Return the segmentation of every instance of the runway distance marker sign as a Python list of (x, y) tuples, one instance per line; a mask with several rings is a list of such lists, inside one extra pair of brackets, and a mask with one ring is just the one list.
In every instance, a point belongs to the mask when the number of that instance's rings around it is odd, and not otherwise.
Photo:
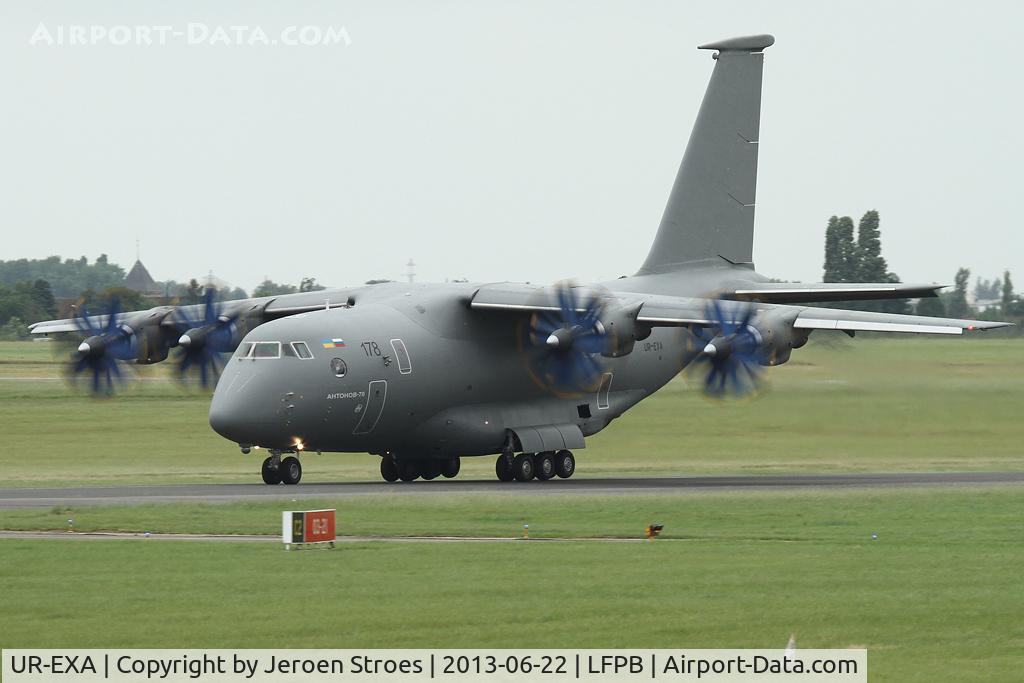
[(324, 510), (302, 511), (283, 511), (282, 516), (282, 542), (288, 546), (302, 544), (325, 543), (333, 544), (336, 539), (336, 510), (332, 509)]

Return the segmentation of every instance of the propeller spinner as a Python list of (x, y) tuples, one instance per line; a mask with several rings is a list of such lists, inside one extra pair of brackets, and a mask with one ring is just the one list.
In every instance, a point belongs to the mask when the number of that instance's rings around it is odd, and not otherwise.
[(752, 323), (756, 310), (751, 304), (743, 302), (725, 302), (714, 298), (708, 304), (704, 313), (710, 325), (692, 329), (692, 347), (687, 359), (688, 365), (692, 370), (703, 374), (703, 392), (711, 398), (723, 398), (729, 395), (743, 397), (752, 395), (759, 389), (761, 382), (763, 351), (761, 334)]
[(75, 319), (75, 323), (84, 338), (73, 353), (67, 368), (67, 375), (72, 384), (77, 384), (80, 377), (87, 374), (89, 378), (89, 391), (96, 396), (108, 397), (114, 395), (116, 383), (123, 377), (118, 362), (135, 359), (136, 354), (134, 330), (121, 320), (120, 303), (115, 297), (111, 302), (105, 325), (90, 319), (88, 311), (83, 306)]
[(599, 358), (606, 345), (607, 332), (600, 319), (605, 306), (601, 298), (589, 293), (581, 296), (579, 288), (566, 281), (556, 286), (558, 310), (533, 314), (529, 320), (528, 335), (527, 364), (531, 377), (540, 385), (556, 394), (578, 394), (594, 389), (602, 371)]
[(234, 347), (234, 316), (225, 314), (222, 305), (214, 299), (214, 290), (208, 287), (205, 293), (201, 318), (191, 318), (179, 312), (175, 321), (175, 327), (182, 333), (177, 342), (180, 350), (177, 367), (178, 377), (183, 380), (188, 374), (196, 374), (201, 386), (205, 388), (215, 385), (223, 365), (221, 354), (231, 352)]

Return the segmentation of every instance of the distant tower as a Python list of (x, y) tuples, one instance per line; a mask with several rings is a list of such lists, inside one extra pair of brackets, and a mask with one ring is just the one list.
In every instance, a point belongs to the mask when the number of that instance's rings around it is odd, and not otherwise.
[(415, 276), (415, 264), (412, 258), (410, 258), (407, 264), (406, 276), (409, 283), (413, 283)]

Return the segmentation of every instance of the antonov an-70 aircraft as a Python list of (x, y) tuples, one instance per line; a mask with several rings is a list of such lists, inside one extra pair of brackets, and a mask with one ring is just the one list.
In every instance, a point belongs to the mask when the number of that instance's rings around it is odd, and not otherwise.
[[(940, 285), (876, 284), (793, 284), (772, 282), (753, 270), (752, 249), (763, 52), (775, 39), (759, 34), (703, 45), (717, 60), (660, 225), (647, 258), (635, 275), (591, 287), (514, 284), (382, 284), (231, 302), (120, 313), (38, 323), (31, 330), (37, 334), (78, 332), (83, 338), (72, 361), (76, 373), (90, 373), (93, 391), (109, 393), (121, 360), (145, 364), (163, 361), (176, 346), (180, 372), (196, 371), (203, 382), (216, 381), (209, 417), (212, 428), (247, 452), (258, 447), (269, 453), (261, 467), (266, 484), (295, 484), (301, 478), (301, 451), (364, 452), (381, 457), (380, 472), (386, 481), (456, 476), (463, 456), (497, 455), (496, 474), (501, 481), (570, 477), (576, 468), (572, 451), (691, 364), (705, 372), (705, 390), (712, 395), (750, 391), (761, 367), (782, 364), (816, 329), (949, 334), (1000, 327), (1006, 324), (809, 307), (806, 302), (935, 296)], [(232, 353), (217, 377), (220, 353)]]

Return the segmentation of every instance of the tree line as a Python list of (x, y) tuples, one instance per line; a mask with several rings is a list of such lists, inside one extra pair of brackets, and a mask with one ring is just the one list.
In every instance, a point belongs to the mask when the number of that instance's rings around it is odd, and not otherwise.
[[(980, 310), (971, 306), (968, 295), (971, 272), (968, 268), (959, 268), (954, 278), (954, 285), (951, 291), (941, 293), (939, 297), (919, 299), (912, 307), (910, 299), (867, 302), (850, 301), (833, 304), (838, 307), (895, 313), (913, 313), (923, 316), (1014, 320), (1024, 315), (1024, 303), (1014, 291), (1010, 271), (1005, 271), (1003, 275), (990, 281), (978, 279), (974, 291), (975, 301), (999, 302)], [(882, 255), (880, 218), (878, 210), (869, 210), (862, 216), (855, 229), (853, 219), (848, 216), (832, 216), (826, 225), (823, 282), (872, 283), (900, 283), (898, 275), (889, 271), (887, 263)]]
[[(98, 312), (109, 310), (115, 298), (121, 310), (142, 310), (164, 303), (185, 305), (202, 303), (207, 287), (197, 278), (181, 283), (171, 280), (156, 283), (154, 294), (141, 293), (124, 286), (125, 269), (109, 261), (107, 254), (102, 254), (91, 263), (84, 256), (78, 259), (62, 259), (58, 256), (39, 259), (0, 260), (0, 339), (25, 339), (29, 337), (27, 325), (33, 322), (56, 318), (60, 312), (58, 299), (74, 300), (79, 307)], [(253, 292), (254, 297), (269, 296), (325, 289), (315, 278), (304, 277), (298, 285), (281, 284), (266, 278)], [(248, 293), (242, 288), (222, 288), (215, 293), (218, 300), (248, 299)]]

